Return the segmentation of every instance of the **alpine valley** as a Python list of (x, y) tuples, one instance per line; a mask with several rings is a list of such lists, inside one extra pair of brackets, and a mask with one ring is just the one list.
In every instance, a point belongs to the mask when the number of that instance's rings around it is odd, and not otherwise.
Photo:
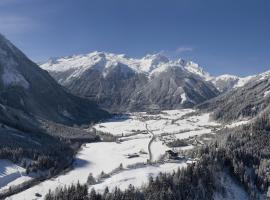
[(28, 58), (6, 38), (0, 34), (0, 199), (13, 200), (35, 199), (54, 200), (178, 200), (224, 200), (267, 199), (270, 195), (270, 71), (246, 77), (239, 77), (231, 75), (212, 76), (198, 64), (183, 59), (173, 60), (161, 54), (147, 55), (141, 58), (132, 58), (125, 55), (101, 52), (50, 59), (45, 63), (37, 65)]

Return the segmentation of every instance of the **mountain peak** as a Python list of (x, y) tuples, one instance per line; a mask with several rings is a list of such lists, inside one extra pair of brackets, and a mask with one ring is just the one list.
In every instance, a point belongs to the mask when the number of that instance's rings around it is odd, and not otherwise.
[(157, 54), (147, 54), (146, 56), (139, 60), (140, 70), (144, 72), (145, 73), (149, 73), (149, 74), (154, 70), (160, 67), (161, 64), (169, 63), (170, 60), (165, 56), (159, 53)]
[(142, 60), (148, 60), (152, 61), (152, 64), (155, 65), (161, 63), (168, 63), (169, 61), (169, 59), (164, 55), (160, 53), (156, 53), (158, 54), (147, 54), (144, 58), (143, 56)]
[(187, 61), (183, 59), (179, 59), (178, 61), (186, 70), (199, 76), (205, 80), (208, 81), (213, 79), (213, 78), (208, 72), (204, 71), (204, 69), (198, 64), (192, 61)]

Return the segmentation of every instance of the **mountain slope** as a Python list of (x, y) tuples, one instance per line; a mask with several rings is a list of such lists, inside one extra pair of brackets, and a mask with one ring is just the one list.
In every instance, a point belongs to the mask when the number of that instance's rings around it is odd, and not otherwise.
[(209, 111), (213, 111), (213, 115), (214, 119), (226, 121), (230, 121), (247, 118), (251, 118), (257, 115), (269, 107), (270, 99), (270, 71), (266, 72), (255, 76), (243, 86), (230, 91), (225, 93), (198, 106), (199, 108), (208, 110)]
[(77, 95), (87, 97), (96, 101), (104, 108), (113, 111), (130, 111), (147, 110), (151, 107), (166, 109), (189, 107), (193, 106), (206, 100), (215, 97), (219, 93), (209, 80), (210, 75), (206, 73), (196, 64), (191, 62), (187, 62), (183, 60), (173, 61), (160, 54), (148, 55), (140, 59), (129, 58), (123, 55), (119, 55), (99, 52), (94, 52), (89, 54), (53, 59), (46, 63), (40, 66), (46, 70), (62, 85), (67, 88), (73, 93)]
[(11, 107), (22, 111), (28, 114), (51, 121), (63, 123), (81, 123), (93, 120), (98, 120), (107, 114), (103, 111), (97, 108), (95, 104), (84, 99), (71, 95), (55, 82), (47, 72), (39, 68), (36, 64), (31, 61), (19, 50), (0, 34), (0, 104)]
[[(86, 99), (74, 96), (68, 92), (53, 79), (46, 71), (41, 69), (12, 44), (0, 34), (0, 158), (10, 160), (20, 165), (24, 164), (28, 172), (42, 172), (35, 175), (40, 180), (45, 179), (57, 174), (72, 164), (74, 154), (79, 147), (78, 145), (74, 145), (74, 142), (91, 142), (99, 140), (98, 136), (75, 127), (66, 126), (69, 125), (89, 123), (105, 118), (109, 116), (108, 113), (98, 108), (96, 104)], [(36, 183), (36, 179), (31, 180), (0, 194), (0, 199), (25, 189)]]

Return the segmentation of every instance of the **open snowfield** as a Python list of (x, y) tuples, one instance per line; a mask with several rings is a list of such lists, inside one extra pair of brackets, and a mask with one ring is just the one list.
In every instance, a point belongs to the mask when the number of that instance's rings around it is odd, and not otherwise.
[(129, 135), (136, 133), (136, 131), (146, 131), (146, 124), (150, 130), (156, 135), (161, 134), (176, 134), (183, 131), (190, 130), (203, 130), (205, 126), (214, 126), (219, 125), (215, 122), (209, 121), (209, 114), (196, 115), (180, 119), (185, 115), (194, 111), (195, 110), (189, 109), (183, 109), (181, 110), (167, 110), (161, 112), (161, 114), (154, 115), (150, 115), (144, 112), (134, 113), (131, 114), (119, 119), (119, 120), (115, 119), (111, 120), (112, 121), (97, 124), (93, 127), (97, 130), (105, 133), (109, 133), (116, 136)]
[(141, 131), (145, 130), (145, 125), (142, 121), (136, 120), (138, 118), (135, 116), (124, 116), (121, 119), (115, 118), (105, 123), (101, 123), (96, 125), (95, 128), (96, 130), (101, 131), (105, 133), (109, 133), (111, 134), (120, 136), (125, 135), (129, 135), (135, 132), (136, 131)]
[(74, 169), (66, 174), (53, 179), (48, 180), (29, 189), (23, 192), (6, 199), (19, 200), (26, 200), (35, 199), (35, 192), (44, 195), (49, 191), (49, 189), (53, 190), (59, 186), (69, 185), (73, 183), (77, 184), (78, 180), (81, 183), (86, 183), (89, 173), (92, 173), (96, 178), (103, 170), (106, 174), (117, 168), (122, 163), (124, 167), (128, 165), (134, 164), (140, 162), (146, 162), (147, 158), (147, 155), (143, 155), (137, 158), (129, 159), (125, 156), (132, 152), (139, 152), (143, 148), (147, 148), (148, 140), (150, 139), (145, 139), (143, 140), (139, 139), (137, 140), (131, 140), (124, 143), (124, 145), (120, 145), (116, 143), (96, 143), (86, 144), (78, 154), (75, 162), (74, 163)]
[(7, 160), (0, 160), (0, 192), (9, 188), (9, 186), (14, 186), (29, 180), (32, 179), (30, 176), (26, 175), (26, 170), (23, 168)]
[(127, 187), (131, 184), (136, 187), (140, 187), (148, 182), (148, 179), (150, 176), (155, 177), (160, 173), (170, 173), (178, 170), (178, 168), (186, 167), (188, 165), (185, 163), (167, 163), (157, 166), (148, 166), (141, 168), (123, 171), (124, 172), (115, 175), (107, 179), (103, 182), (99, 184), (97, 184), (89, 188), (95, 188), (96, 191), (101, 192), (108, 186), (109, 190), (113, 190), (116, 186), (117, 187), (123, 190), (129, 188)]
[[(172, 141), (178, 138), (185, 139), (191, 139), (209, 133), (214, 134), (214, 129), (219, 125), (209, 121), (209, 114), (198, 115), (194, 113), (194, 110), (188, 109), (182, 110), (164, 111), (160, 114), (154, 115), (149, 115), (145, 113), (132, 113), (126, 116), (117, 118), (95, 125), (96, 130), (106, 133), (110, 133), (119, 137), (119, 142), (107, 142), (91, 143), (83, 145), (74, 162), (72, 170), (65, 174), (43, 182), (27, 190), (6, 199), (9, 200), (20, 200), (43, 199), (45, 195), (49, 190), (53, 190), (60, 186), (68, 185), (79, 182), (86, 183), (88, 175), (92, 173), (95, 178), (98, 179), (102, 171), (111, 176), (100, 180), (96, 185), (92, 186), (101, 192), (107, 186), (110, 188), (117, 186), (123, 189), (127, 188), (131, 183), (136, 186), (140, 186), (147, 183), (149, 175), (155, 176), (162, 172), (170, 172), (186, 165), (185, 160), (180, 160), (176, 162), (167, 162), (164, 158), (166, 151), (170, 149), (166, 144), (167, 141)], [(179, 148), (179, 150), (187, 150), (195, 147), (191, 144), (188, 146)], [(115, 172), (115, 169), (119, 168), (121, 163), (124, 168)], [(35, 197), (36, 192), (43, 196), (39, 198)], [(162, 158), (162, 163), (154, 164)]]

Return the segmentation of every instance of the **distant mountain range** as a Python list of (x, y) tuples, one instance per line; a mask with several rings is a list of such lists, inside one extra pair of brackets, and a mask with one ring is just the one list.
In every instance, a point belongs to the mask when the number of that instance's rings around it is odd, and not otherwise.
[(194, 62), (181, 59), (177, 60), (171, 60), (163, 55), (159, 54), (149, 55), (139, 59), (110, 53), (100, 52), (93, 52), (88, 54), (71, 56), (60, 58), (52, 58), (47, 62), (39, 66), (48, 71), (56, 81), (76, 95), (88, 98), (97, 102), (101, 107), (111, 111), (121, 112), (130, 111), (140, 111), (155, 108), (165, 109), (184, 108), (192, 107), (200, 104), (224, 93), (240, 91), (242, 89), (237, 90), (258, 77), (264, 74), (244, 77), (240, 77), (227, 74), (215, 77), (211, 75), (200, 66)]
[(148, 55), (140, 59), (130, 58), (123, 55), (119, 55), (101, 52), (95, 52), (84, 55), (79, 55), (68, 57), (51, 59), (46, 63), (39, 66), (46, 70), (62, 85), (68, 89), (74, 94), (92, 99), (98, 102), (101, 107), (111, 111), (121, 112), (124, 111), (141, 111), (151, 108), (170, 109), (191, 107), (216, 96), (220, 93), (211, 81), (212, 77), (199, 66), (195, 63), (186, 61), (181, 59), (176, 61), (170, 60), (166, 57), (160, 54)]

